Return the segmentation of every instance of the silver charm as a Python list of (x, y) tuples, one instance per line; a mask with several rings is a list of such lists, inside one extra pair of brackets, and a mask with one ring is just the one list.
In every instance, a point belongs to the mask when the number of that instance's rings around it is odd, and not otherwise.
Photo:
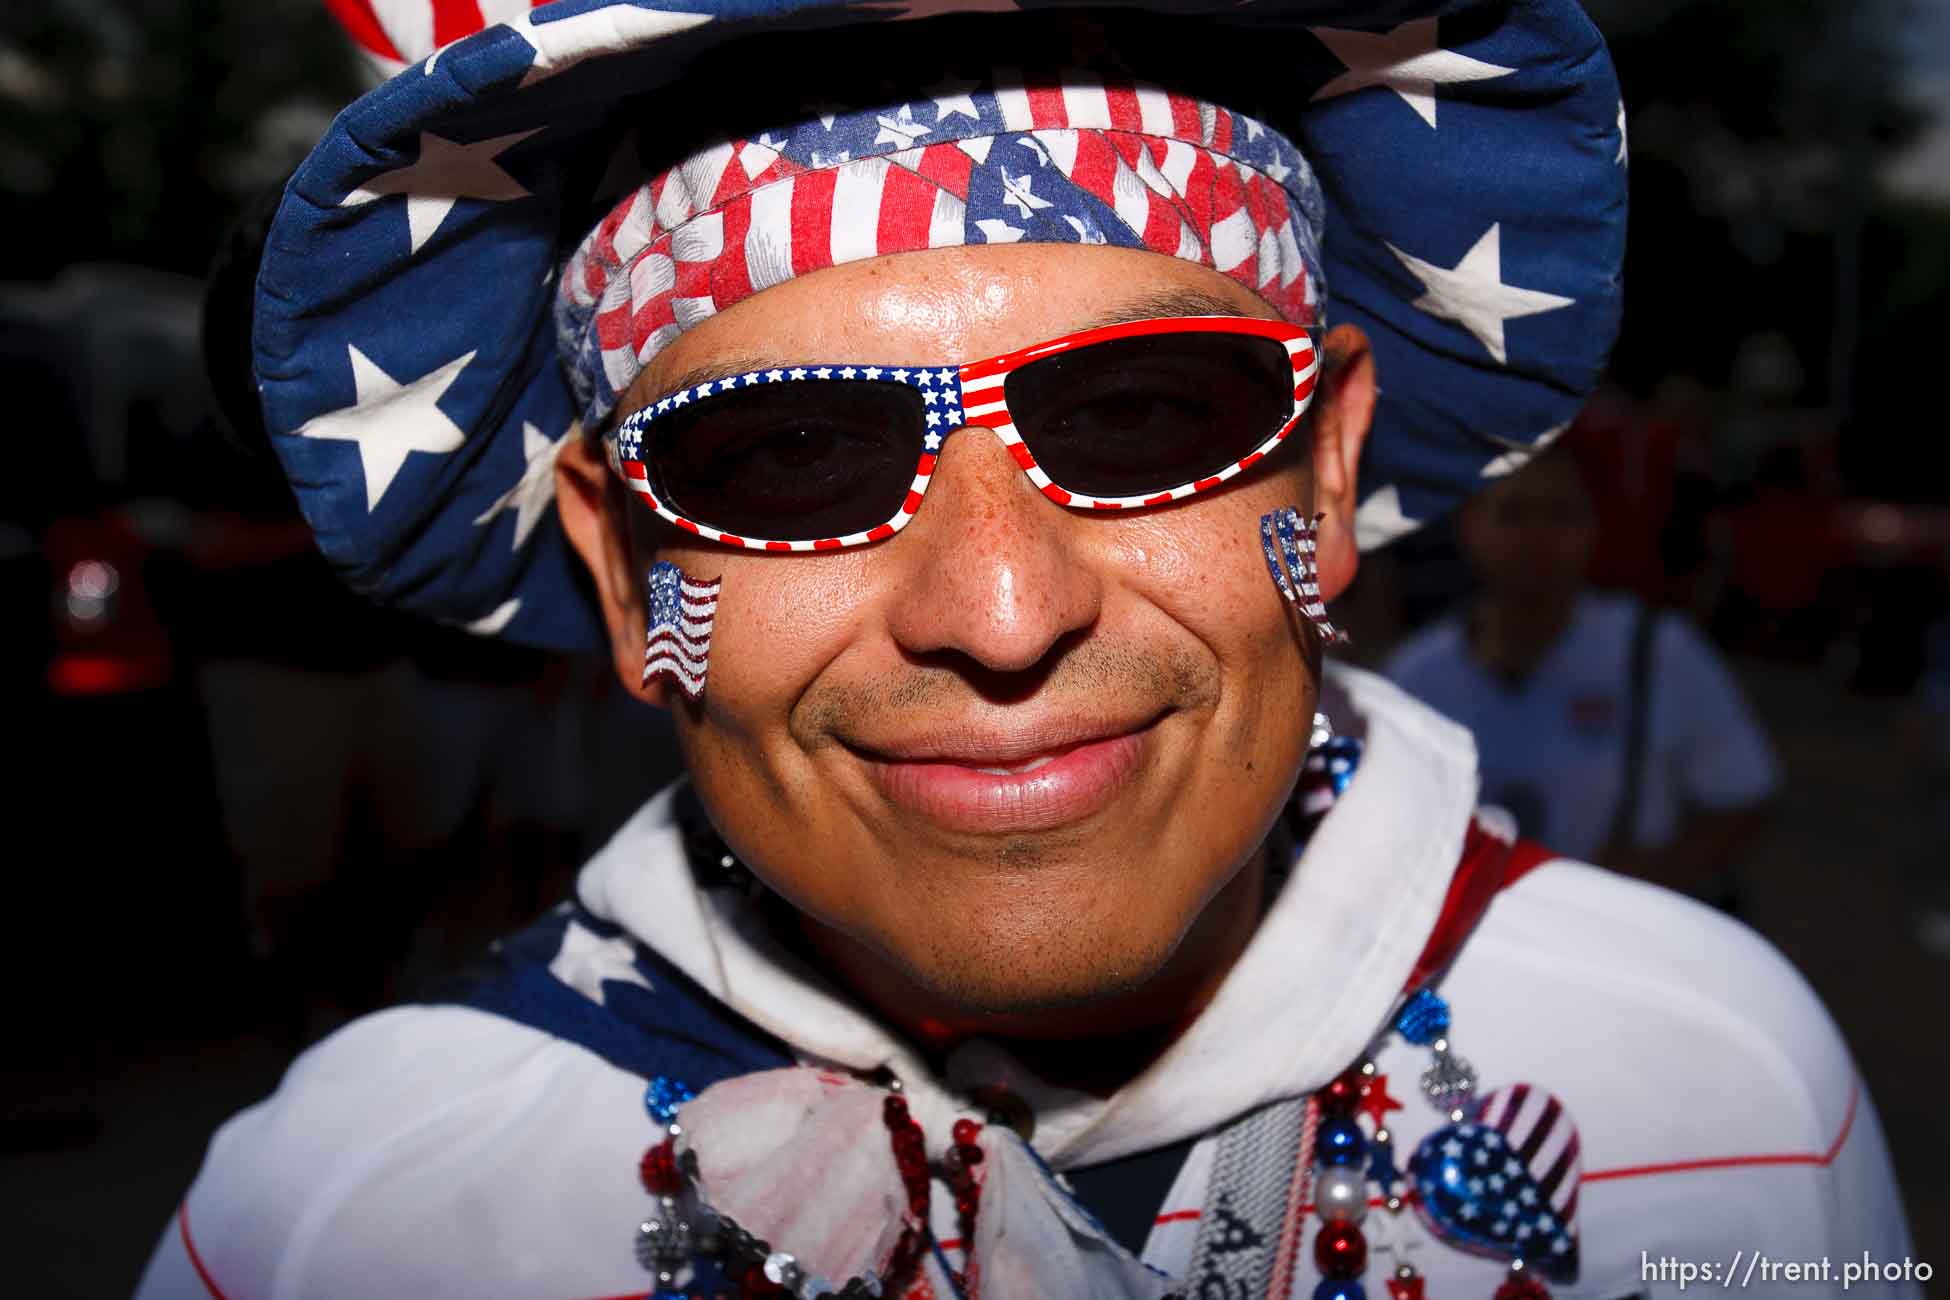
[(1334, 729), (1331, 721), (1326, 714), (1318, 711), (1314, 714), (1309, 744), (1309, 749), (1318, 749), (1334, 736)]
[(1468, 1061), (1452, 1053), (1445, 1037), (1431, 1045), (1432, 1065), (1421, 1075), (1420, 1086), (1433, 1105), (1447, 1113), (1452, 1121), (1459, 1122), (1464, 1118), (1464, 1108), (1475, 1090), (1477, 1079), (1476, 1072)]

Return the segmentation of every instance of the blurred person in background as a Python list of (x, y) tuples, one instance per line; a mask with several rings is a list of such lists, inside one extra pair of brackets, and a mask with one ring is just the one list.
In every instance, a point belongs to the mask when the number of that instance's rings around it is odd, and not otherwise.
[(1726, 663), (1685, 615), (1652, 607), (1634, 595), (1591, 588), (1587, 573), (1601, 534), (1578, 449), (1562, 444), (1462, 506), (1455, 530), (1478, 584), (1466, 607), (1410, 636), (1392, 655), (1385, 670), (1397, 683), (1471, 729), (1482, 762), (1484, 800), (1510, 810), (1522, 831), (1566, 853), (1733, 908), (1738, 896), (1737, 864), (1765, 823), (1766, 806), (1782, 780), (1772, 749)]

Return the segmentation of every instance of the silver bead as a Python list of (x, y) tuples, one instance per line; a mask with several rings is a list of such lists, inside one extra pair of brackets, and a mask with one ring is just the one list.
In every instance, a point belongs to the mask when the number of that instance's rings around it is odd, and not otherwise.
[(1385, 1208), (1392, 1214), (1399, 1214), (1403, 1208), (1404, 1203), (1401, 1197), (1396, 1195), (1389, 1195), (1385, 1202)]
[(1477, 1075), (1470, 1063), (1460, 1057), (1445, 1051), (1437, 1051), (1432, 1065), (1421, 1074), (1420, 1085), (1432, 1104), (1439, 1109), (1455, 1111), (1474, 1093)]
[(1416, 1270), (1410, 1265), (1404, 1263), (1398, 1266), (1395, 1271), (1395, 1275), (1398, 1279), (1407, 1280), (1416, 1276)]
[(1316, 1176), (1315, 1201), (1321, 1217), (1331, 1222), (1357, 1223), (1365, 1217), (1368, 1208), (1365, 1176), (1352, 1166), (1326, 1166), (1319, 1169)]
[(1310, 740), (1310, 748), (1318, 748), (1334, 737), (1334, 730), (1331, 720), (1323, 712), (1315, 712), (1313, 719)]
[(795, 1285), (799, 1278), (800, 1272), (793, 1256), (784, 1252), (773, 1252), (767, 1256), (762, 1267), (765, 1277), (772, 1283), (789, 1287)]

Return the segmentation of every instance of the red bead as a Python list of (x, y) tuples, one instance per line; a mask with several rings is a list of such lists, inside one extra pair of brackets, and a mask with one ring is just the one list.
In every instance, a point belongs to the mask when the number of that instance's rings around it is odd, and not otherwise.
[(681, 1176), (677, 1167), (673, 1139), (666, 1139), (647, 1150), (640, 1163), (640, 1174), (645, 1187), (652, 1195), (663, 1196), (676, 1195), (681, 1189)]
[(930, 1201), (929, 1193), (924, 1189), (909, 1190), (909, 1211), (916, 1216), (925, 1218), (929, 1211)]
[(964, 1219), (974, 1218), (978, 1210), (978, 1201), (972, 1197), (958, 1197), (955, 1203), (958, 1215)]
[(1323, 1224), (1315, 1240), (1315, 1261), (1321, 1273), (1329, 1279), (1347, 1279), (1357, 1277), (1364, 1271), (1367, 1255), (1366, 1241), (1357, 1225), (1345, 1222), (1331, 1222)]
[(902, 1097), (890, 1095), (883, 1101), (883, 1119), (888, 1128), (897, 1130), (908, 1124), (908, 1106)]
[(1425, 1300), (1424, 1280), (1419, 1274), (1406, 1277), (1391, 1277), (1387, 1282), (1390, 1300)]
[(973, 1145), (981, 1127), (977, 1123), (969, 1119), (964, 1118), (956, 1121), (952, 1129), (952, 1138), (957, 1145), (966, 1146)]
[(754, 1264), (746, 1269), (741, 1279), (741, 1286), (745, 1296), (771, 1296), (784, 1294), (785, 1289), (782, 1285), (773, 1282), (764, 1275), (762, 1265)]
[(1533, 1274), (1526, 1271), (1511, 1274), (1494, 1294), (1494, 1300), (1551, 1300), (1551, 1294), (1544, 1282)]
[(1357, 1067), (1332, 1080), (1316, 1094), (1323, 1107), (1330, 1112), (1341, 1114), (1351, 1113), (1361, 1100), (1366, 1080)]

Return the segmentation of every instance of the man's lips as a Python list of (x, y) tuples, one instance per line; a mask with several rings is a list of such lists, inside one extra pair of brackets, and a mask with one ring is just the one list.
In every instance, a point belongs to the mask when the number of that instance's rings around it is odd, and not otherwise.
[(945, 828), (974, 833), (1008, 833), (1051, 829), (1075, 822), (1105, 807), (1137, 777), (1155, 740), (1156, 717), (1147, 721), (1111, 724), (1052, 721), (994, 733), (969, 728), (945, 729), (887, 744), (853, 746), (879, 789), (892, 802)]

